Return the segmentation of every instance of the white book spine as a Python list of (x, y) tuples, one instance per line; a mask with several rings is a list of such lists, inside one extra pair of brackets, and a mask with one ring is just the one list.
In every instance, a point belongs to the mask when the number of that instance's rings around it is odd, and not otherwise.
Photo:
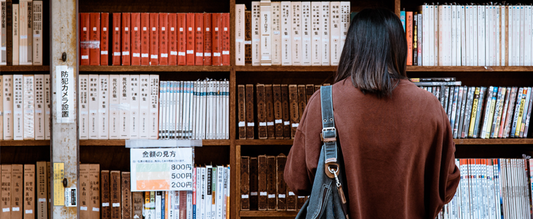
[(44, 80), (44, 89), (45, 109), (45, 117), (44, 121), (45, 127), (45, 140), (50, 140), (51, 132), (51, 116), (50, 118), (51, 112), (51, 100), (50, 102), (51, 95), (50, 91), (51, 87), (50, 82), (50, 75), (45, 75)]
[(237, 66), (244, 66), (245, 64), (245, 48), (244, 44), (245, 36), (245, 5), (243, 4), (236, 4), (235, 7), (236, 12), (235, 21), (235, 62)]
[(139, 139), (140, 129), (140, 94), (139, 96), (140, 90), (140, 76), (138, 75), (130, 75), (130, 106), (131, 110), (130, 119), (131, 123), (130, 124), (130, 139)]
[(252, 9), (252, 60), (252, 64), (253, 66), (257, 66), (261, 65), (261, 32), (263, 28), (261, 28), (261, 22), (260, 3), (257, 1), (252, 1), (251, 5)]
[(272, 29), (271, 33), (272, 59), (272, 65), (281, 65), (281, 3), (279, 2), (272, 2), (271, 5), (272, 12), (271, 21)]
[(191, 118), (192, 92), (192, 82), (188, 81), (187, 81), (185, 82), (184, 83), (184, 90), (183, 94), (184, 102), (183, 121), (182, 138), (188, 139), (189, 137), (190, 130), (191, 126)]
[(335, 2), (330, 2), (330, 28), (331, 50), (330, 55), (331, 53), (331, 65), (336, 66), (339, 64), (340, 57), (342, 49), (340, 46), (340, 35), (341, 23), (340, 25), (341, 19), (341, 15), (340, 2), (337, 2), (333, 1)]
[(292, 41), (291, 49), (292, 47), (292, 52), (291, 56), (292, 60), (292, 65), (298, 66), (302, 65), (302, 25), (301, 27), (302, 18), (301, 5), (302, 3), (298, 1), (293, 1), (292, 3), (291, 1), (291, 6), (290, 10), (292, 19), (291, 29)]
[(224, 167), (222, 166), (217, 166), (217, 174), (216, 193), (216, 208), (217, 212), (216, 213), (216, 218), (219, 219), (224, 219), (222, 218), (223, 214), (223, 205), (224, 205), (223, 201), (224, 196), (223, 187), (224, 172)]
[(0, 140), (3, 140), (4, 120), (4, 109), (3, 105), (4, 101), (4, 92), (3, 85), (4, 87), (3, 75), (0, 75)]
[(24, 91), (23, 98), (23, 122), (24, 126), (23, 137), (24, 140), (35, 140), (34, 124), (35, 118), (34, 119), (35, 107), (35, 90), (34, 75), (23, 75), (23, 93)]
[(460, 66), (466, 66), (467, 49), (466, 40), (466, 30), (465, 26), (466, 24), (465, 7), (466, 6), (462, 5), (459, 7), (460, 13), (459, 11), (460, 21), (459, 19), (460, 25), (459, 23), (460, 29), (460, 43), (461, 41), (460, 47), (461, 45), (460, 54)]
[[(301, 14), (302, 36), (302, 65), (305, 66), (309, 66), (311, 65), (312, 57), (312, 53), (311, 32), (312, 28), (311, 15), (311, 2), (306, 1), (308, 2), (302, 2), (301, 5)], [(340, 29), (340, 16), (339, 18), (339, 31)], [(339, 42), (339, 48), (340, 46), (340, 40)]]
[(508, 15), (508, 31), (506, 35), (507, 35), (508, 39), (508, 48), (507, 46), (508, 52), (508, 61), (507, 61), (509, 66), (514, 66), (515, 64), (516, 56), (515, 58), (514, 48), (513, 44), (515, 43), (514, 40), (514, 34), (515, 34), (513, 29), (514, 27), (514, 17), (515, 11), (513, 6), (508, 6), (508, 11), (507, 9)]
[(428, 31), (429, 29), (428, 38), (428, 43), (427, 45), (429, 53), (428, 61), (428, 65), (430, 66), (434, 66), (436, 65), (435, 60), (435, 46), (434, 48), (435, 40), (435, 20), (434, 22), (435, 16), (435, 6), (431, 4), (428, 8), (429, 14), (428, 12), (427, 26), (429, 26)]
[[(21, 0), (19, 4), (19, 48), (18, 46), (19, 54), (19, 64), (22, 65), (31, 65), (31, 63), (28, 63), (27, 50), (28, 52), (28, 27), (27, 29), (28, 23), (28, 0)], [(17, 47), (14, 47), (13, 50), (17, 50)]]
[(109, 139), (120, 139), (120, 96), (121, 92), (120, 79), (120, 75), (114, 74), (109, 76), (109, 103)]
[(525, 37), (524, 41), (525, 45), (524, 46), (525, 50), (524, 55), (524, 65), (526, 66), (530, 66), (533, 64), (532, 59), (532, 48), (531, 50), (532, 44), (532, 32), (531, 15), (531, 11), (532, 7), (533, 6), (529, 5), (525, 7), (525, 19), (524, 23), (525, 27), (524, 31)]
[(230, 110), (230, 103), (229, 105), (230, 99), (230, 85), (229, 81), (226, 81), (225, 86), (225, 110), (226, 110), (224, 114), (226, 117), (225, 124), (224, 129), (225, 127), (225, 138), (223, 139), (230, 139), (230, 130), (229, 132), (230, 126), (229, 116)]
[(429, 61), (429, 51), (428, 47), (429, 37), (429, 23), (428, 21), (430, 16), (429, 11), (429, 5), (423, 5), (422, 8), (422, 25), (421, 23), (422, 29), (422, 33), (421, 31), (422, 37), (421, 49), (422, 59), (422, 66), (427, 66), (430, 64)]
[(162, 193), (161, 191), (157, 191), (156, 193), (155, 200), (155, 219), (162, 219), (161, 216), (161, 203), (162, 199), (161, 194)]
[(201, 183), (201, 191), (202, 189), (201, 195), (202, 197), (200, 203), (201, 203), (200, 210), (200, 217), (201, 219), (205, 219), (207, 218), (206, 213), (206, 205), (208, 201), (207, 198), (207, 194), (206, 175), (206, 169), (205, 167), (201, 167), (201, 179), (200, 177)]
[(19, 15), (20, 17), (19, 8), (20, 10), (19, 5), (21, 4), (12, 4), (13, 8), (12, 14), (13, 24), (12, 22), (13, 27), (12, 34), (13, 34), (12, 39), (13, 44), (12, 51), (13, 55), (12, 60), (14, 66), (18, 65), (20, 64), (19, 57), (19, 49), (16, 49), (20, 47), (20, 33), (19, 29), (20, 25), (20, 20)]
[(291, 55), (292, 51), (291, 46), (292, 39), (291, 38), (292, 34), (291, 31), (292, 17), (290, 11), (291, 6), (290, 2), (284, 1), (282, 1), (281, 4), (281, 65), (286, 66), (292, 65), (292, 59)]
[(478, 65), (481, 66), (485, 66), (485, 42), (486, 38), (485, 29), (485, 20), (486, 22), (485, 15), (485, 6), (480, 5), (479, 7), (478, 5), (478, 17), (477, 21), (478, 35), (477, 39), (478, 45), (477, 43), (478, 49)]
[(471, 62), (471, 58), (473, 55), (471, 51), (471, 44), (470, 40), (471, 36), (471, 32), (472, 30), (470, 26), (471, 16), (471, 6), (467, 5), (465, 6), (464, 7), (464, 22), (463, 26), (464, 26), (462, 31), (464, 34), (465, 42), (464, 47), (465, 55), (464, 53), (465, 59), (464, 57), (465, 62), (464, 62), (463, 66), (470, 66), (472, 61)]
[(159, 75), (155, 74), (151, 74), (153, 75), (150, 75), (150, 119), (149, 123), (150, 131), (149, 139), (158, 139), (159, 125), (158, 121), (159, 115), (158, 116), (159, 111)]
[(150, 75), (144, 74), (140, 76), (140, 87), (139, 98), (138, 96), (140, 103), (140, 115), (139, 120), (140, 125), (139, 138), (144, 139), (148, 139), (150, 135), (151, 127), (149, 126), (150, 118), (150, 99), (151, 101), (150, 94)]
[(7, 4), (6, 0), (0, 0), (0, 52), (0, 66), (5, 65), (3, 66), (7, 65)]
[(477, 31), (474, 24), (475, 22), (475, 9), (473, 5), (467, 7), (468, 15), (468, 26), (467, 30), (468, 38), (468, 48), (469, 52), (468, 61), (468, 66), (474, 66), (478, 62), (473, 61), (475, 60), (477, 61), (477, 57), (475, 57), (475, 52), (476, 48), (474, 43), (475, 41), (476, 36), (475, 32)]
[(434, 18), (435, 18), (433, 22), (434, 22), (434, 62), (435, 66), (438, 66), (439, 64), (439, 24), (438, 26), (439, 19), (438, 6), (435, 6), (434, 11)]
[(495, 54), (494, 61), (496, 66), (501, 66), (501, 18), (501, 7), (499, 6), (495, 6), (494, 8), (495, 18), (494, 20), (495, 36), (494, 40), (495, 44)]
[(14, 98), (13, 75), (3, 75), (3, 88), (0, 92), (3, 92), (3, 100), (2, 98), (3, 104), (3, 140), (13, 140), (14, 129), (13, 116), (14, 105), (13, 98)]
[(158, 118), (159, 124), (158, 133), (158, 137), (159, 139), (163, 139), (164, 137), (163, 125), (165, 124), (164, 120), (164, 116), (163, 112), (164, 108), (164, 101), (166, 98), (164, 94), (166, 85), (167, 83), (166, 81), (162, 81), (160, 82), (159, 95), (160, 96), (159, 103), (159, 107), (158, 105), (159, 110), (159, 114)]
[[(45, 140), (45, 136), (44, 113), (44, 95), (43, 91), (44, 81), (44, 75), (42, 74), (37, 74), (34, 79), (35, 83), (35, 119), (34, 117), (35, 123), (35, 140)], [(1, 111), (1, 106), (0, 109)]]
[(37, 1), (37, 0), (33, 2), (33, 57), (33, 65), (42, 65), (43, 55), (43, 44), (42, 37), (43, 31), (42, 33), (43, 19), (43, 2), (41, 1)]
[(456, 54), (457, 52), (456, 51), (458, 42), (456, 37), (457, 29), (456, 31), (458, 15), (456, 10), (457, 6), (452, 4), (451, 9), (451, 46), (451, 65), (453, 66), (457, 66)]
[(187, 204), (186, 202), (187, 208), (187, 214), (186, 219), (193, 219), (193, 212), (192, 207), (193, 209), (192, 200), (192, 191), (187, 191)]
[(524, 66), (525, 50), (526, 49), (525, 44), (525, 10), (524, 6), (520, 6), (519, 9), (520, 16), (519, 21), (520, 30), (519, 41), (520, 41), (519, 48), (520, 51), (519, 56), (519, 64), (520, 66)]
[(445, 51), (444, 47), (449, 45), (445, 45), (446, 33), (445, 35), (446, 29), (446, 14), (445, 10), (446, 6), (444, 5), (439, 5), (436, 10), (438, 11), (438, 24), (436, 27), (439, 31), (435, 30), (438, 34), (436, 39), (438, 39), (438, 49), (436, 53), (437, 55), (438, 53), (438, 64), (436, 65), (442, 66), (446, 65), (444, 61), (445, 57)]
[(98, 122), (99, 122), (98, 118), (99, 102), (99, 76), (95, 74), (90, 74), (89, 77), (89, 91), (88, 93), (89, 99), (88, 103), (89, 107), (89, 113), (88, 117), (89, 119), (88, 123), (89, 131), (89, 139), (98, 139), (98, 137), (99, 131), (98, 133), (99, 126)]
[(485, 9), (485, 47), (485, 65), (488, 66), (493, 66), (492, 62), (491, 61), (491, 54), (495, 51), (491, 48), (492, 36), (492, 7), (486, 4)]
[[(341, 28), (340, 35), (341, 39), (340, 44), (340, 54), (342, 54), (342, 50), (343, 50), (348, 31), (350, 24), (350, 11), (351, 13), (350, 5), (350, 1), (341, 1)], [(419, 60), (420, 66), (421, 64), (421, 57), (419, 53)], [(422, 15), (419, 15), (419, 21), (422, 20), (420, 19)], [(419, 29), (421, 29), (421, 27), (419, 24)], [(420, 37), (420, 33), (422, 32), (418, 31)]]
[(506, 62), (507, 52), (506, 48), (507, 44), (506, 42), (507, 30), (508, 25), (507, 24), (508, 18), (507, 7), (503, 5), (500, 8), (500, 66), (506, 66), (507, 64)]
[(260, 50), (261, 66), (268, 66), (272, 65), (272, 48), (271, 35), (272, 29), (271, 18), (272, 20), (271, 4), (270, 0), (261, 0), (260, 3), (260, 28), (260, 45), (261, 43)]
[(105, 74), (99, 75), (98, 108), (98, 139), (109, 139), (109, 83), (109, 75)]
[(119, 124), (120, 124), (119, 128), (120, 138), (123, 139), (129, 139), (130, 137), (130, 115), (131, 108), (130, 107), (130, 75), (120, 75), (120, 82), (119, 80), (120, 90), (119, 92), (120, 96), (120, 105), (119, 109), (120, 115)]
[(80, 73), (79, 78), (79, 83), (78, 87), (79, 91), (79, 109), (80, 113), (79, 124), (79, 139), (81, 140), (85, 140), (89, 139), (89, 128), (88, 124), (89, 116), (89, 112), (88, 91), (88, 87), (89, 75), (83, 74), (82, 76)]
[(521, 40), (520, 21), (521, 15), (520, 6), (514, 6), (513, 9), (513, 56), (514, 66), (519, 66), (520, 64), (521, 59), (522, 61), (520, 54)]
[(312, 30), (312, 66), (321, 66), (322, 64), (322, 54), (321, 50), (322, 46), (322, 38), (321, 40), (322, 34), (322, 23), (321, 25), (322, 19), (321, 15), (322, 13), (322, 3), (320, 2), (311, 2), (311, 8)]
[(330, 43), (330, 21), (329, 6), (329, 2), (322, 2), (321, 22), (322, 42), (321, 46), (322, 46), (321, 50), (322, 54), (322, 66), (327, 66), (331, 65), (330, 58), (331, 58), (330, 49), (331, 44)]

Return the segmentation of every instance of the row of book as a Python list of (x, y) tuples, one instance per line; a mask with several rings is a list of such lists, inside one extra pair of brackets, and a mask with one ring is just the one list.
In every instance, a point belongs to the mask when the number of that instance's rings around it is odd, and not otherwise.
[(278, 211), (296, 211), (300, 209), (307, 199), (307, 196), (296, 196), (294, 192), (287, 186), (284, 180), (284, 171), (287, 158), (283, 153), (276, 156), (259, 155), (258, 157), (242, 156), (241, 161), (240, 178), (241, 210)]
[(530, 218), (531, 195), (533, 182), (532, 178), (533, 160), (529, 159), (456, 159), (456, 165), (460, 168), (461, 174), (461, 179), (454, 197), (451, 202), (444, 206), (443, 210), (437, 218), (448, 219), (473, 218)]
[(229, 139), (229, 81), (225, 80), (221, 81), (207, 79), (202, 81), (162, 81), (160, 90), (159, 139)]
[(124, 74), (119, 75), (117, 74), (79, 74), (79, 108), (80, 113), (79, 118), (79, 139), (157, 139), (159, 130), (158, 126), (159, 116), (159, 75), (153, 74), (130, 75)]
[(11, 219), (34, 218), (44, 219), (51, 218), (51, 210), (50, 212), (51, 202), (50, 175), (50, 162), (40, 161), (35, 164), (2, 164), (0, 170), (0, 181), (1, 187), (0, 200), (0, 218), (5, 219)]
[(50, 140), (50, 96), (50, 83), (48, 75), (39, 74), (33, 75), (10, 75), (6, 74), (0, 76), (0, 139), (7, 140)]
[[(532, 87), (499, 87), (493, 86), (487, 87), (445, 86), (440, 87), (428, 86), (421, 87), (438, 97), (449, 118), (453, 131), (453, 138), (481, 138), (485, 139), (494, 138), (527, 138), (529, 129), (530, 117), (533, 105), (531, 95)], [(419, 82), (414, 84), (449, 84), (460, 85), (460, 82)]]
[(229, 66), (230, 58), (230, 36), (229, 13), (111, 13), (111, 21), (109, 13), (80, 13), (80, 65), (121, 65), (125, 66), (134, 65), (168, 65), (172, 66), (197, 65)]
[(5, 65), (43, 65), (43, 0), (0, 0), (0, 51), (0, 66)]
[(407, 65), (432, 66), (533, 66), (533, 56), (532, 9), (532, 5), (523, 5), (495, 4), (491, 2), (483, 5), (465, 5), (447, 4), (441, 5), (427, 4), (421, 5), (417, 11), (402, 11), (400, 16), (405, 26), (408, 48)]
[(251, 65), (258, 66), (282, 65), (287, 66), (334, 66), (338, 65), (350, 23), (350, 1), (319, 2), (291, 1), (272, 2), (269, 0), (251, 1), (251, 11), (246, 11), (245, 4), (236, 4), (235, 27), (235, 47), (236, 65), (245, 65), (249, 59)]
[[(248, 84), (244, 85), (238, 85), (237, 89), (238, 125), (238, 135), (239, 139), (254, 139), (257, 126), (258, 139), (290, 139), (294, 137), (300, 120), (308, 101), (315, 91), (319, 90), (321, 85), (308, 84), (304, 85), (290, 84), (255, 84)], [(253, 113), (257, 110), (257, 116)]]

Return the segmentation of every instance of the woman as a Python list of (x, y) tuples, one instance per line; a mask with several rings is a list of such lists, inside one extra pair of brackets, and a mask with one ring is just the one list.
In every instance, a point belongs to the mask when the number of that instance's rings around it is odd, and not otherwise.
[[(454, 162), (455, 147), (448, 118), (438, 99), (430, 93), (417, 87), (406, 78), (406, 40), (401, 23), (397, 16), (389, 11), (381, 9), (365, 9), (356, 15), (349, 29), (347, 37), (332, 90), (334, 114), (338, 137), (343, 155), (346, 175), (345, 193), (347, 193), (349, 213), (350, 218), (423, 218), (434, 219), (443, 206), (453, 198), (459, 182), (460, 174)], [(298, 195), (310, 195), (322, 143), (320, 137), (322, 127), (321, 118), (320, 95), (317, 91), (311, 98), (302, 117), (296, 133), (294, 143), (289, 154), (285, 170), (285, 180), (290, 188)]]

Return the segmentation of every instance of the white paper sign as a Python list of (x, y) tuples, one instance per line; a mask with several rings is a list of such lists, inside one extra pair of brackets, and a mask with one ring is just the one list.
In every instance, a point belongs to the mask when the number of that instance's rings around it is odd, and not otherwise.
[(55, 77), (56, 81), (55, 87), (56, 103), (56, 123), (73, 123), (75, 120), (75, 105), (76, 107), (75, 88), (76, 82), (73, 76), (73, 68), (66, 66), (56, 66), (56, 73)]

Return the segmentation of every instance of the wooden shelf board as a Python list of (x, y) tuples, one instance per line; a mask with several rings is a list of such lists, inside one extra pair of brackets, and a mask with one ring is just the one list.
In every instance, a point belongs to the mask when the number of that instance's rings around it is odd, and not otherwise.
[(49, 72), (50, 70), (50, 66), (34, 66), (26, 65), (28, 66), (20, 65), (18, 66), (0, 66), (0, 72), (4, 73), (5, 72)]
[[(454, 139), (455, 145), (529, 145), (527, 144), (533, 145), (533, 138), (508, 138), (506, 139)], [(289, 146), (293, 144), (293, 140), (291, 139), (286, 140), (252, 139), (248, 139), (244, 140), (235, 140), (236, 145), (285, 145)]]
[(522, 72), (533, 71), (533, 66), (407, 66), (407, 72)]
[(0, 146), (49, 146), (50, 144), (50, 140), (0, 140)]
[[(0, 140), (0, 146), (50, 146), (50, 140)], [(80, 140), (80, 146), (118, 146), (125, 147), (125, 140), (119, 140)], [(203, 146), (230, 146), (230, 140), (203, 140)]]
[(299, 212), (295, 211), (240, 211), (239, 213), (241, 218), (242, 217), (290, 217), (294, 218), (297, 214)]
[(281, 72), (285, 71), (290, 72), (334, 72), (337, 70), (337, 66), (255, 66), (247, 65), (245, 66), (235, 66), (235, 70), (238, 72)]
[(230, 66), (80, 66), (80, 72), (229, 72), (231, 68)]

